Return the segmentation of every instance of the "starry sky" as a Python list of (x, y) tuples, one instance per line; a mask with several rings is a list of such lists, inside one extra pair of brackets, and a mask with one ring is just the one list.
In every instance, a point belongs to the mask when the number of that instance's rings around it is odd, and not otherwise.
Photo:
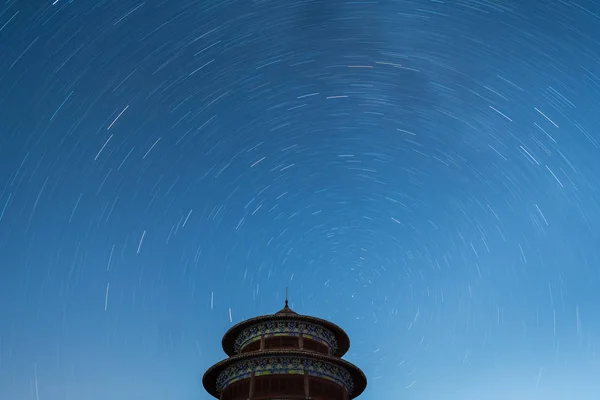
[(200, 382), (205, 369), (225, 356), (220, 347), (221, 334), (240, 320), (281, 309), (287, 285), (293, 310), (332, 320), (346, 329), (353, 342), (347, 358), (362, 368), (370, 380), (362, 399), (572, 399), (597, 400), (600, 395), (600, 264), (600, 2), (587, 0), (412, 0), (400, 1), (162, 0), (4, 0), (0, 6), (0, 399), (5, 400), (209, 400)]

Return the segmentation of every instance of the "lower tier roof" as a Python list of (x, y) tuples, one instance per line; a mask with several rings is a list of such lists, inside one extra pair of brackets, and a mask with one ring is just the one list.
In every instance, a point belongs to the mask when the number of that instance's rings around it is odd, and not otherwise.
[(219, 391), (217, 387), (217, 380), (220, 374), (228, 367), (238, 362), (282, 356), (287, 357), (295, 357), (309, 360), (326, 362), (342, 368), (349, 373), (353, 384), (353, 390), (349, 394), (351, 399), (358, 396), (365, 390), (367, 383), (366, 375), (356, 366), (349, 362), (337, 357), (296, 349), (271, 349), (258, 352), (244, 353), (222, 360), (208, 369), (204, 375), (202, 381), (206, 391), (214, 397), (219, 399)]

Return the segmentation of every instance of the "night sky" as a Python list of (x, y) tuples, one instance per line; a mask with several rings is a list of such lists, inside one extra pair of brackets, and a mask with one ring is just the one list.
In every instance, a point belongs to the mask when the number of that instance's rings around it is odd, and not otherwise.
[(200, 382), (205, 369), (225, 356), (220, 347), (221, 334), (240, 320), (282, 309), (287, 285), (293, 310), (329, 319), (346, 329), (353, 342), (347, 358), (363, 369), (370, 381), (361, 399), (451, 400), (600, 399), (600, 390), (600, 100), (600, 1), (534, 0), (293, 1), (5, 0), (0, 6), (0, 400), (209, 400)]

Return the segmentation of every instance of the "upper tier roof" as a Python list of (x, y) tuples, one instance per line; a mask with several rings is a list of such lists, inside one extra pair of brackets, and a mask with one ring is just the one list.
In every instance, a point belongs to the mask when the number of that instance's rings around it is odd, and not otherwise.
[(299, 315), (299, 314), (289, 308), (288, 303), (288, 299), (287, 301), (286, 299), (284, 308), (274, 314), (275, 315)]
[(350, 346), (350, 340), (348, 336), (342, 328), (335, 324), (326, 320), (306, 315), (299, 314), (290, 309), (286, 300), (284, 308), (273, 314), (260, 316), (248, 319), (237, 324), (230, 328), (224, 335), (222, 341), (222, 346), (225, 353), (230, 357), (235, 355), (235, 342), (237, 338), (244, 329), (258, 323), (270, 321), (299, 321), (311, 323), (321, 326), (329, 330), (335, 335), (338, 346), (334, 356), (341, 357), (347, 352)]

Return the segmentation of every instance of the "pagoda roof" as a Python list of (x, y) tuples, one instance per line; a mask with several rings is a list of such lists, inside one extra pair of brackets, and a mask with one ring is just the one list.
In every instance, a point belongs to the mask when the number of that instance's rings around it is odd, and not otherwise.
[(277, 315), (299, 315), (299, 314), (289, 308), (288, 303), (288, 302), (286, 299), (284, 308), (274, 314)]
[(296, 349), (270, 349), (257, 352), (249, 352), (236, 355), (223, 360), (209, 368), (204, 375), (202, 380), (205, 390), (214, 397), (219, 398), (219, 394), (216, 383), (219, 375), (226, 368), (233, 363), (249, 359), (279, 356), (283, 356), (302, 357), (315, 360), (324, 361), (337, 365), (347, 370), (351, 377), (354, 385), (353, 391), (349, 394), (351, 399), (357, 397), (366, 389), (367, 381), (365, 374), (355, 365), (341, 358), (337, 357), (309, 351)]
[(344, 330), (337, 325), (329, 321), (320, 318), (299, 314), (292, 310), (288, 305), (288, 301), (286, 300), (284, 308), (275, 313), (251, 318), (238, 323), (230, 328), (224, 335), (222, 341), (222, 347), (225, 353), (230, 357), (235, 356), (235, 341), (242, 331), (247, 328), (258, 323), (272, 321), (287, 321), (291, 320), (312, 323), (323, 327), (329, 330), (335, 335), (337, 342), (337, 349), (334, 356), (341, 357), (349, 350), (350, 344), (350, 339)]

